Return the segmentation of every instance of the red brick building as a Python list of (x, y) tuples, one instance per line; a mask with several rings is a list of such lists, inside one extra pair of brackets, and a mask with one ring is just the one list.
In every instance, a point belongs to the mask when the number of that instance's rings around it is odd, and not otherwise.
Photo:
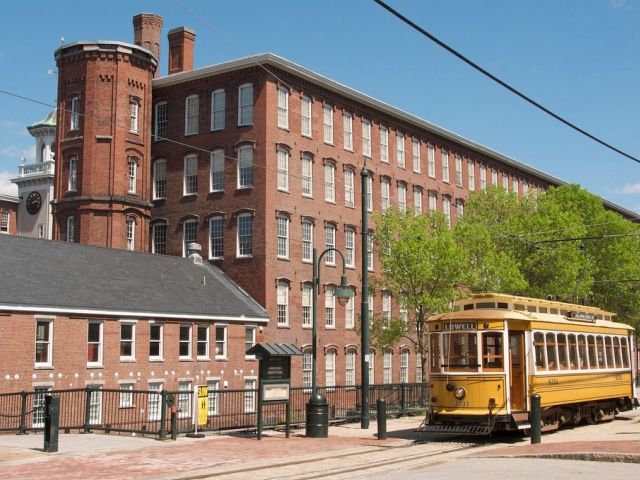
[(7, 195), (0, 195), (0, 234), (6, 234), (15, 235), (17, 231), (17, 214), (20, 201), (19, 198)]

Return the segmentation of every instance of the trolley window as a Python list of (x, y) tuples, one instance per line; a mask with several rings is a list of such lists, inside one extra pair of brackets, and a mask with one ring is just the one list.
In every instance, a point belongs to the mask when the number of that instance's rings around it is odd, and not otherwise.
[(624, 368), (629, 368), (629, 360), (627, 344), (627, 338), (623, 337), (622, 339), (621, 337), (621, 343), (622, 363)]
[(579, 369), (578, 350), (577, 339), (575, 334), (569, 334), (568, 337), (569, 356), (570, 366), (571, 369)]
[(611, 337), (605, 337), (605, 349), (607, 365), (608, 368), (615, 368), (615, 364), (613, 352), (612, 341)]
[(569, 367), (568, 352), (567, 347), (566, 334), (562, 333), (557, 333), (558, 362), (560, 370), (567, 370)]
[(546, 336), (547, 365), (549, 370), (557, 370), (558, 366), (556, 351), (556, 341), (554, 333), (547, 333)]
[(482, 334), (482, 354), (483, 356), (482, 365), (485, 370), (503, 370), (503, 334), (500, 332), (486, 332)]
[(477, 336), (475, 332), (473, 333), (459, 332), (461, 333), (447, 333), (443, 334), (443, 366), (445, 371), (453, 372), (458, 371), (477, 371), (478, 363), (478, 355)]
[(430, 335), (430, 371), (433, 373), (439, 373), (441, 360), (440, 359), (440, 334), (434, 333)]
[(535, 366), (537, 370), (547, 370), (546, 366), (544, 350), (544, 335), (537, 331), (534, 335)]
[(589, 367), (588, 361), (587, 348), (586, 339), (584, 335), (578, 335), (578, 340), (579, 364), (580, 369), (588, 369)]
[(597, 356), (599, 368), (605, 368), (606, 366), (605, 359), (604, 346), (603, 337), (601, 336), (597, 336), (596, 338)]
[(597, 358), (596, 353), (595, 340), (594, 336), (590, 335), (587, 337), (588, 353), (588, 363), (590, 369), (597, 369), (598, 367)]

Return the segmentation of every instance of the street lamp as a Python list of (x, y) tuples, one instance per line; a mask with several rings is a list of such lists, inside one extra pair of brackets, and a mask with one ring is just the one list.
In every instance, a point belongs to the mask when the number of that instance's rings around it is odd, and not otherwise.
[(369, 246), (368, 217), (368, 185), (369, 173), (365, 163), (361, 171), (362, 200), (361, 198), (362, 246), (362, 265), (361, 274), (362, 278), (361, 297), (361, 429), (369, 429), (369, 324), (370, 320), (368, 317), (369, 308), (368, 297), (368, 250)]
[(334, 248), (328, 248), (321, 253), (319, 258), (317, 258), (317, 251), (315, 247), (313, 250), (313, 277), (312, 282), (313, 288), (312, 311), (312, 394), (307, 404), (306, 419), (306, 436), (310, 438), (328, 438), (328, 404), (326, 398), (318, 392), (317, 386), (316, 375), (317, 343), (317, 298), (319, 294), (320, 274), (319, 276), (320, 262), (325, 254), (332, 251), (337, 252), (342, 259), (343, 270), (342, 268), (341, 286), (334, 290), (334, 294), (341, 306), (345, 306), (354, 295), (353, 290), (348, 287), (345, 271), (345, 263), (343, 254), (338, 250)]

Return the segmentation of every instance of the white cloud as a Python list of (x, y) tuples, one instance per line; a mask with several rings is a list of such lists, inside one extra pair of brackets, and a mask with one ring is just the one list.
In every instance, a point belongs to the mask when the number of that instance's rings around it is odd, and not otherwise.
[(12, 175), (8, 172), (0, 171), (0, 194), (17, 196), (18, 192), (17, 185), (10, 182), (10, 178), (15, 177), (15, 175)]
[(640, 182), (638, 183), (630, 184), (626, 184), (620, 191), (619, 189), (619, 193), (623, 194), (630, 195), (640, 194)]
[(21, 158), (25, 157), (26, 163), (33, 163), (35, 160), (35, 146), (31, 146), (27, 147), (14, 145), (10, 145), (0, 149), (0, 158), (5, 158), (9, 160), (13, 159), (15, 163), (17, 170), (17, 166), (20, 162)]

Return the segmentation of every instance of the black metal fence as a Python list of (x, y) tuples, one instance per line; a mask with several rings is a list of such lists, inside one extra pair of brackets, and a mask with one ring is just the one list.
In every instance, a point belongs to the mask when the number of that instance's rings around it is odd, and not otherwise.
[[(194, 428), (194, 391), (167, 392), (163, 391), (100, 389), (90, 387), (78, 389), (25, 392), (0, 394), (0, 433), (22, 433), (44, 430), (44, 401), (46, 394), (60, 397), (59, 430), (64, 431), (82, 431), (127, 432), (164, 438), (169, 434), (174, 435), (192, 432)], [(207, 423), (198, 427), (200, 431), (248, 430), (257, 429), (258, 390), (209, 390)], [(375, 416), (376, 399), (385, 399), (388, 414), (400, 416), (426, 409), (429, 399), (428, 384), (414, 383), (370, 385), (369, 394), (370, 415)], [(329, 422), (354, 421), (361, 417), (361, 386), (356, 386), (319, 387), (319, 392), (326, 396), (329, 406)], [(309, 388), (291, 388), (290, 393), (291, 425), (305, 424), (306, 405), (311, 393)], [(268, 403), (263, 406), (263, 426), (269, 428), (284, 426), (286, 422), (286, 407), (284, 403)]]

